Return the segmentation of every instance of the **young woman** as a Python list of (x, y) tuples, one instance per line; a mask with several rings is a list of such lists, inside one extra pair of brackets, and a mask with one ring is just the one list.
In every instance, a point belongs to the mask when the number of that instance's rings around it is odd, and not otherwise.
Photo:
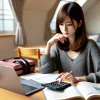
[[(73, 82), (74, 83), (82, 81), (85, 81), (99, 83), (100, 81), (100, 52), (99, 48), (96, 43), (92, 40), (88, 39), (85, 24), (84, 17), (82, 9), (79, 4), (78, 4), (74, 2), (71, 2), (66, 4), (59, 10), (56, 21), (56, 35), (49, 40), (46, 47), (45, 53), (40, 60), (40, 69), (41, 73), (51, 73), (57, 70), (61, 73), (59, 76), (61, 82), (64, 79), (66, 79)], [(72, 73), (69, 72), (71, 71)], [(64, 72), (62, 73), (60, 72)]]

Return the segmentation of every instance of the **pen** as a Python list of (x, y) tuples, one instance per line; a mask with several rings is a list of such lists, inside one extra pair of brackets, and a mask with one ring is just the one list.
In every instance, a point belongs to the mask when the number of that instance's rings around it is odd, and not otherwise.
[[(56, 81), (59, 77), (60, 79), (60, 76), (64, 73), (61, 73), (56, 79)], [(72, 71), (68, 72), (68, 73), (72, 74)]]
[(71, 71), (68, 73), (72, 74), (72, 71)]

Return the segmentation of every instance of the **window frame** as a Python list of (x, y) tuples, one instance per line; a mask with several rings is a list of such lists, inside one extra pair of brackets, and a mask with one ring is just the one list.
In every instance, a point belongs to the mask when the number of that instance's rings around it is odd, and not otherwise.
[[(8, 9), (10, 10), (6, 9), (4, 9), (4, 0), (1, 0), (2, 5), (1, 6), (0, 10), (2, 13), (1, 14), (1, 18), (0, 19), (2, 23), (2, 29), (0, 31), (0, 37), (5, 36), (11, 36), (9, 35), (14, 36), (15, 36), (16, 24), (16, 20), (15, 22), (14, 16), (12, 10)], [(8, 31), (4, 29), (5, 25), (4, 27), (4, 21), (8, 21), (6, 20), (10, 21), (10, 19), (13, 23), (13, 31)], [(8, 15), (3, 13), (6, 11), (11, 12), (12, 12), (12, 16), (11, 14), (12, 18), (5, 18), (4, 19), (5, 15)], [(6, 16), (8, 17), (10, 15)], [(10, 5), (10, 4), (9, 3), (9, 5)], [(10, 8), (11, 8), (11, 7), (10, 6)]]

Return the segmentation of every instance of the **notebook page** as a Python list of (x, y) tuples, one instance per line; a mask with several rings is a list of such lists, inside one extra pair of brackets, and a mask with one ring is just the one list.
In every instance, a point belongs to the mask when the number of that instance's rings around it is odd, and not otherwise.
[(21, 78), (23, 78), (29, 80), (30, 80), (30, 79), (38, 82), (43, 84), (52, 82), (56, 80), (56, 78), (60, 75), (58, 74), (45, 74), (35, 73), (31, 73), (33, 74), (29, 74), (21, 76)]

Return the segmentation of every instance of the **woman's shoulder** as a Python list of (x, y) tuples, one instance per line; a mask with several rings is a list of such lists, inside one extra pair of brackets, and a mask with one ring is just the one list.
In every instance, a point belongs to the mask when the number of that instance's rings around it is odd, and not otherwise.
[(98, 47), (97, 43), (93, 40), (91, 39), (89, 39), (87, 45), (88, 49), (90, 47)]

